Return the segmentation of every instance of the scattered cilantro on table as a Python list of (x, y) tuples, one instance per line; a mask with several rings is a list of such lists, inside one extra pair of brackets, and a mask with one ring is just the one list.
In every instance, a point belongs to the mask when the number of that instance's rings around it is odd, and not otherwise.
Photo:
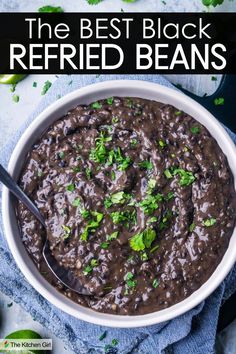
[(40, 7), (38, 10), (38, 12), (43, 13), (61, 13), (65, 11), (59, 6), (57, 7), (49, 5), (45, 5), (47, 6)]

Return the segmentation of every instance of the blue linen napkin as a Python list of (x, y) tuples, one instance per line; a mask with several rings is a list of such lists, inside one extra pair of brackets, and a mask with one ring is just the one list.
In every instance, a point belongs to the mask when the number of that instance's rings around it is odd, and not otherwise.
[[(118, 340), (118, 345), (108, 352), (124, 354), (132, 353), (143, 354), (162, 354), (168, 351), (175, 354), (207, 354), (214, 353), (214, 349), (218, 316), (221, 303), (231, 295), (236, 289), (236, 266), (225, 280), (209, 298), (187, 313), (171, 321), (149, 327), (132, 329), (114, 329), (90, 324), (77, 319), (63, 312), (48, 302), (31, 287), (17, 267), (5, 241), (4, 237), (0, 237), (0, 290), (22, 306), (32, 317), (59, 337), (77, 354), (95, 353), (97, 354), (104, 353), (104, 346), (111, 343), (114, 338)], [(74, 76), (62, 76), (57, 80), (35, 111), (20, 130), (5, 146), (0, 155), (0, 162), (6, 167), (12, 151), (21, 134), (42, 110), (61, 96), (78, 88), (97, 82), (118, 79), (128, 79), (147, 80), (171, 87), (173, 86), (162, 77), (157, 75), (132, 75), (128, 76), (116, 75), (107, 75), (98, 77), (94, 75)], [(105, 330), (108, 334), (104, 340), (100, 342), (99, 337)], [(0, 218), (0, 235), (3, 236), (2, 220)], [(235, 143), (236, 143), (236, 135), (229, 132)]]

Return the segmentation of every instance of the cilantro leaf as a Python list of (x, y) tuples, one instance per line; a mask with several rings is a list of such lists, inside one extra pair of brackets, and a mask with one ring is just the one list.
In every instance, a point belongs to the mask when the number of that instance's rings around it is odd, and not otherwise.
[(156, 231), (152, 229), (148, 228), (142, 232), (135, 235), (130, 239), (130, 247), (135, 251), (141, 251), (145, 249), (146, 248), (150, 248), (151, 246), (151, 245), (156, 238)]
[(45, 95), (52, 85), (52, 83), (51, 82), (47, 80), (44, 84), (43, 89), (42, 87), (41, 95)]
[(151, 161), (146, 160), (139, 163), (139, 165), (140, 167), (148, 170), (152, 170), (153, 169), (153, 165)]
[(39, 13), (61, 13), (65, 11), (60, 7), (61, 6), (56, 7), (48, 5), (46, 6), (40, 7), (38, 10)]
[(224, 1), (225, 0), (202, 0), (203, 5), (207, 6), (211, 6), (216, 7), (217, 5), (221, 5)]
[(123, 204), (132, 197), (131, 196), (131, 195), (126, 193), (123, 191), (119, 192), (118, 192), (112, 195), (108, 198), (106, 198), (104, 204), (106, 208), (108, 208), (112, 206), (114, 204)]
[(141, 207), (145, 214), (149, 214), (149, 215), (153, 213), (159, 207), (158, 202), (162, 201), (163, 200), (163, 196), (159, 193), (155, 195), (147, 195), (147, 197), (140, 202), (139, 201), (139, 206)]
[(207, 227), (210, 227), (216, 224), (216, 219), (214, 218), (209, 218), (211, 219), (207, 219), (203, 221), (203, 225)]
[(91, 5), (96, 5), (103, 1), (104, 0), (87, 0), (88, 4)]
[(80, 237), (81, 240), (83, 241), (87, 241), (88, 239), (89, 233), (92, 232), (92, 233), (96, 231), (100, 224), (103, 219), (103, 214), (99, 212), (93, 211), (89, 214), (95, 218), (90, 220), (89, 220)]
[(216, 106), (223, 105), (224, 105), (225, 101), (223, 97), (218, 97), (220, 98), (216, 98), (214, 99), (214, 103)]

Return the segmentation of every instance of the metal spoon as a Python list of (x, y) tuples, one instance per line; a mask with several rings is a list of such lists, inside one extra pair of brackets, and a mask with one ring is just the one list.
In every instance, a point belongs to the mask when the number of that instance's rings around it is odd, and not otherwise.
[[(81, 283), (79, 279), (75, 277), (72, 271), (66, 269), (60, 266), (55, 260), (51, 253), (49, 243), (47, 238), (46, 240), (43, 249), (42, 253), (48, 267), (55, 276), (68, 288), (80, 294), (85, 295), (92, 295)], [(45, 229), (47, 229), (45, 221), (43, 217), (38, 209), (35, 205), (30, 199), (22, 190), (9, 174), (0, 163), (0, 180), (17, 198), (19, 200), (31, 211), (34, 216), (38, 219)]]

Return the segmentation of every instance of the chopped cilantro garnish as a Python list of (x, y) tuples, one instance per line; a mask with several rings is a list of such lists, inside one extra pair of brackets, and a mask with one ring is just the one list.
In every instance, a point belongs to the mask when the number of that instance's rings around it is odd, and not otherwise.
[(138, 144), (138, 140), (136, 139), (132, 139), (130, 143), (132, 147), (134, 147)]
[(158, 221), (158, 218), (154, 216), (155, 217), (152, 217), (147, 220), (147, 224), (149, 224), (154, 223)]
[(159, 248), (159, 245), (157, 245), (153, 247), (150, 251), (150, 253), (153, 253), (155, 251)]
[(158, 202), (159, 202), (163, 200), (163, 195), (159, 194), (153, 195), (147, 195), (146, 198), (141, 201), (138, 205), (141, 207), (145, 214), (149, 214), (149, 215), (153, 213), (159, 207)]
[(99, 264), (98, 260), (93, 258), (92, 260), (91, 258), (90, 264), (85, 267), (83, 271), (84, 275), (87, 275), (93, 271), (93, 267), (94, 269)]
[(71, 235), (72, 230), (71, 229), (70, 227), (66, 225), (62, 225), (62, 228), (64, 232), (64, 234), (63, 238), (66, 239), (70, 237)]
[(13, 102), (18, 103), (20, 99), (19, 95), (14, 94), (12, 97)]
[(90, 168), (86, 168), (85, 173), (88, 180), (90, 180), (91, 179), (92, 171)]
[(66, 187), (67, 191), (73, 192), (74, 190), (75, 192), (75, 184), (70, 184)]
[(79, 207), (81, 204), (81, 200), (78, 198), (74, 199), (74, 201), (72, 203), (73, 206), (75, 207)]
[(157, 288), (159, 284), (157, 279), (154, 279), (152, 285), (154, 288)]
[(115, 225), (124, 222), (127, 227), (127, 223), (136, 223), (136, 214), (135, 210), (132, 212), (128, 211), (124, 211), (118, 212), (120, 211), (113, 212), (111, 213), (111, 217), (113, 222)]
[(112, 123), (115, 124), (119, 122), (119, 118), (117, 117), (112, 117)]
[(130, 247), (135, 251), (141, 251), (145, 249), (145, 248), (149, 248), (154, 240), (156, 239), (156, 231), (152, 229), (148, 228), (142, 232), (135, 235), (130, 239)]
[(194, 230), (196, 225), (193, 223), (189, 226), (189, 231), (192, 232), (194, 231), (192, 230)]
[(129, 288), (133, 288), (137, 285), (137, 281), (135, 280), (134, 279), (134, 275), (130, 272), (129, 272), (125, 275), (124, 279), (126, 282), (127, 287)]
[(93, 219), (88, 221), (88, 222), (82, 234), (81, 235), (80, 239), (83, 241), (87, 241), (89, 235), (89, 231), (90, 232), (94, 233), (99, 226), (103, 218), (103, 214), (98, 212), (93, 211), (89, 214), (95, 218)]
[(203, 221), (203, 225), (207, 227), (210, 227), (216, 224), (216, 219), (214, 218), (210, 218), (208, 219), (207, 219)]
[(155, 188), (157, 183), (155, 179), (151, 178), (152, 179), (149, 179), (147, 187), (147, 194), (152, 194), (152, 193)]
[(207, 6), (211, 6), (216, 7), (217, 5), (221, 5), (224, 1), (225, 0), (202, 0), (203, 5)]
[(113, 182), (116, 178), (116, 175), (114, 171), (112, 169), (111, 174), (111, 178)]
[(102, 104), (98, 102), (95, 102), (91, 104), (91, 107), (95, 109), (101, 109), (102, 108)]
[(146, 252), (144, 252), (140, 255), (140, 259), (145, 262), (146, 261), (148, 260), (148, 256)]
[(107, 236), (107, 241), (111, 241), (117, 239), (117, 238), (119, 234), (119, 233), (120, 232), (116, 231), (111, 234)]
[(92, 160), (98, 163), (105, 163), (106, 161), (108, 152), (104, 144), (112, 140), (112, 138), (110, 137), (106, 137), (104, 133), (105, 132), (101, 132), (99, 137), (95, 139), (96, 143), (96, 147), (92, 149), (89, 156), (90, 160)]
[(91, 5), (96, 5), (103, 1), (104, 0), (87, 0), (88, 4)]
[(60, 151), (58, 154), (60, 158), (60, 159), (64, 159), (65, 155), (65, 152), (64, 151)]
[(107, 249), (109, 247), (109, 243), (107, 242), (102, 242), (100, 245), (101, 248), (103, 249)]
[(170, 193), (169, 191), (165, 197), (165, 200), (168, 201), (174, 198), (174, 192), (171, 191)]
[(107, 331), (105, 331), (100, 335), (99, 340), (101, 341), (106, 338), (107, 334)]
[(112, 150), (110, 151), (108, 155), (108, 164), (111, 165), (115, 163), (118, 165), (118, 170), (123, 171), (125, 171), (129, 166), (131, 162), (131, 161), (130, 157), (125, 157), (122, 155), (120, 147), (116, 148), (118, 149)]
[(181, 115), (182, 112), (180, 111), (175, 111), (175, 115), (177, 116)]
[(179, 169), (175, 169), (173, 173), (174, 175), (178, 174), (180, 177), (180, 182), (179, 182), (181, 186), (188, 186), (194, 182), (195, 181), (195, 177), (192, 172), (188, 171), (178, 168)]
[(106, 208), (108, 208), (112, 206), (114, 204), (123, 204), (131, 198), (131, 195), (126, 193), (123, 191), (119, 192), (118, 192), (112, 195), (108, 198), (106, 198), (104, 204)]
[(107, 104), (112, 105), (114, 100), (114, 97), (111, 97), (106, 99)]
[(158, 143), (161, 148), (164, 148), (166, 146), (166, 142), (162, 140), (159, 140)]
[(80, 211), (81, 216), (85, 219), (86, 219), (90, 216), (90, 212), (87, 210), (83, 208), (81, 208)]
[(111, 343), (113, 346), (117, 346), (119, 342), (118, 341), (117, 339), (112, 339)]
[(38, 10), (38, 12), (43, 13), (61, 13), (65, 11), (60, 7), (61, 6), (56, 7), (48, 5), (46, 6), (40, 7)]
[(47, 80), (44, 84), (43, 89), (42, 87), (41, 95), (45, 95), (52, 85), (52, 83), (51, 82)]
[(172, 177), (172, 175), (169, 169), (166, 169), (164, 172), (165, 176), (167, 179), (171, 179)]
[(196, 126), (192, 127), (191, 126), (190, 131), (194, 134), (198, 134), (200, 132), (200, 128)]
[(212, 76), (211, 79), (213, 81), (217, 81), (217, 77), (216, 76)]
[(139, 163), (139, 165), (140, 167), (148, 170), (152, 170), (153, 169), (153, 165), (151, 161), (145, 160), (147, 161), (143, 161)]
[(224, 105), (224, 104), (225, 101), (223, 97), (218, 97), (220, 98), (216, 98), (214, 99), (214, 103), (216, 106), (220, 105)]

